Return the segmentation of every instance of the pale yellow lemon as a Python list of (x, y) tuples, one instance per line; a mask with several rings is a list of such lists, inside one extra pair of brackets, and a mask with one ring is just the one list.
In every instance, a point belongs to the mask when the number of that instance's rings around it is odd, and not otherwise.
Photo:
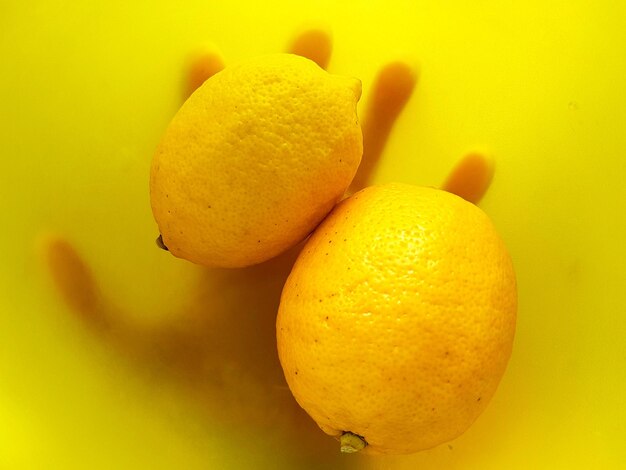
[(502, 377), (512, 350), (516, 319), (517, 300), (515, 276), (511, 259), (492, 222), (480, 208), (446, 191), (400, 184), (392, 184), (364, 189), (338, 205), (310, 237), (299, 256), (283, 290), (277, 321), (278, 352), (287, 382), (296, 399), (325, 432), (342, 440), (343, 450), (356, 450), (366, 443), (365, 452), (393, 454), (410, 453), (432, 447), (455, 438), (465, 431), (486, 407)]
[(165, 245), (173, 255), (202, 265), (222, 267), (241, 267), (262, 262), (277, 255), (303, 240), (339, 201), (356, 173), (362, 154), (362, 136), (356, 113), (356, 105), (361, 93), (361, 83), (356, 79), (331, 75), (309, 59), (290, 54), (275, 54), (255, 58), (227, 67), (210, 78), (187, 100), (169, 125), (153, 158), (150, 180), (151, 206)]

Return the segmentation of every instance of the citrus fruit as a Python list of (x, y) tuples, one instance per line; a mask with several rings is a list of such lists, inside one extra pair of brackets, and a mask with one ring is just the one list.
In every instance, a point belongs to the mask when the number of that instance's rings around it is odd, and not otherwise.
[(354, 451), (363, 446), (370, 453), (409, 453), (430, 448), (461, 435), (481, 413), (496, 390), (511, 353), (515, 327), (517, 302), (516, 281), (510, 256), (489, 218), (478, 207), (446, 191), (400, 184), (368, 187), (338, 204), (306, 242), (283, 289), (277, 320), (278, 353), (286, 379), (297, 401), (327, 434), (340, 438), (343, 451)]
[(277, 255), (303, 240), (340, 200), (355, 174), (362, 155), (362, 136), (355, 107), (361, 92), (361, 83), (356, 79), (331, 75), (309, 59), (290, 54), (275, 54), (250, 59), (228, 67), (212, 76), (185, 102), (168, 127), (154, 155), (150, 179), (151, 206), (164, 244), (173, 255), (207, 266), (240, 267), (259, 263)]

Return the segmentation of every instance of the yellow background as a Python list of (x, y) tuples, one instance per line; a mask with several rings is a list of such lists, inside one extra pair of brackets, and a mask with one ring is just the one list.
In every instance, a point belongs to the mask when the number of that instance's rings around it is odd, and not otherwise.
[(476, 149), (492, 152), (497, 162), (495, 181), (482, 205), (498, 226), (512, 253), (518, 274), (520, 301), (518, 331), (512, 360), (496, 396), (485, 413), (465, 435), (450, 444), (412, 456), (370, 460), (344, 455), (333, 460), (333, 469), (357, 465), (384, 468), (619, 468), (626, 459), (625, 443), (626, 347), (626, 216), (626, 3), (619, 1), (429, 1), (309, 2), (263, 1), (93, 2), (4, 0), (0, 6), (0, 390), (0, 468), (306, 468), (307, 461), (286, 449), (278, 453), (271, 437), (201, 419), (183, 391), (172, 382), (141, 372), (77, 325), (56, 295), (37, 251), (37, 240), (47, 232), (66, 234), (87, 257), (106, 292), (135, 313), (135, 322), (170, 322), (172, 309), (188, 296), (196, 269), (154, 249), (155, 225), (150, 214), (147, 179), (151, 151), (180, 101), (181, 76), (187, 54), (203, 44), (216, 43), (227, 61), (282, 50), (301, 26), (325, 24), (335, 37), (330, 71), (363, 79), (362, 110), (376, 70), (387, 61), (402, 58), (421, 67), (419, 86), (394, 129), (375, 180), (438, 185), (463, 152)]

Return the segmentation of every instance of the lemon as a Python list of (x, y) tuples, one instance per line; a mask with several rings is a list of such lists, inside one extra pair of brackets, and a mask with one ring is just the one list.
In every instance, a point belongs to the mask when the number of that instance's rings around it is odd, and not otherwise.
[(390, 454), (412, 453), (449, 441), (464, 432), (486, 407), (503, 374), (512, 350), (516, 319), (517, 299), (516, 282), (511, 258), (488, 216), (473, 204), (445, 191), (400, 184), (368, 187), (339, 204), (306, 242), (284, 287), (277, 320), (278, 352), (285, 376), (294, 397), (326, 433), (341, 439), (342, 450)]
[(361, 93), (361, 83), (356, 79), (331, 75), (309, 59), (290, 54), (274, 54), (255, 58), (227, 67), (210, 78), (185, 102), (168, 127), (154, 155), (150, 178), (151, 206), (164, 243), (173, 255), (203, 265), (217, 267), (241, 267), (260, 263), (285, 251), (305, 238), (341, 198), (355, 174), (362, 155), (362, 136), (355, 108)]

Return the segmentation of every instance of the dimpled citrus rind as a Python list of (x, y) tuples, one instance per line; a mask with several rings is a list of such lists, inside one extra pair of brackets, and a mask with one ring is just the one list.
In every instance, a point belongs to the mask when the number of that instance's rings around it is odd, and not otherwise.
[(355, 174), (362, 155), (362, 136), (355, 107), (361, 92), (360, 82), (355, 79), (330, 75), (310, 60), (290, 54), (275, 54), (251, 59), (226, 68), (209, 79), (188, 99), (171, 122), (153, 158), (150, 181), (152, 210), (165, 244), (173, 255), (207, 266), (238, 267), (259, 263), (277, 255), (305, 238), (341, 198)]
[(517, 308), (516, 282), (511, 260), (491, 221), (479, 208), (445, 191), (399, 184), (369, 187), (339, 204), (309, 238), (284, 287), (277, 320), (278, 354), (293, 396), (327, 434), (339, 437), (345, 430), (364, 437), (369, 453), (406, 454), (433, 447), (461, 435), (486, 407), (503, 374), (512, 350)]

